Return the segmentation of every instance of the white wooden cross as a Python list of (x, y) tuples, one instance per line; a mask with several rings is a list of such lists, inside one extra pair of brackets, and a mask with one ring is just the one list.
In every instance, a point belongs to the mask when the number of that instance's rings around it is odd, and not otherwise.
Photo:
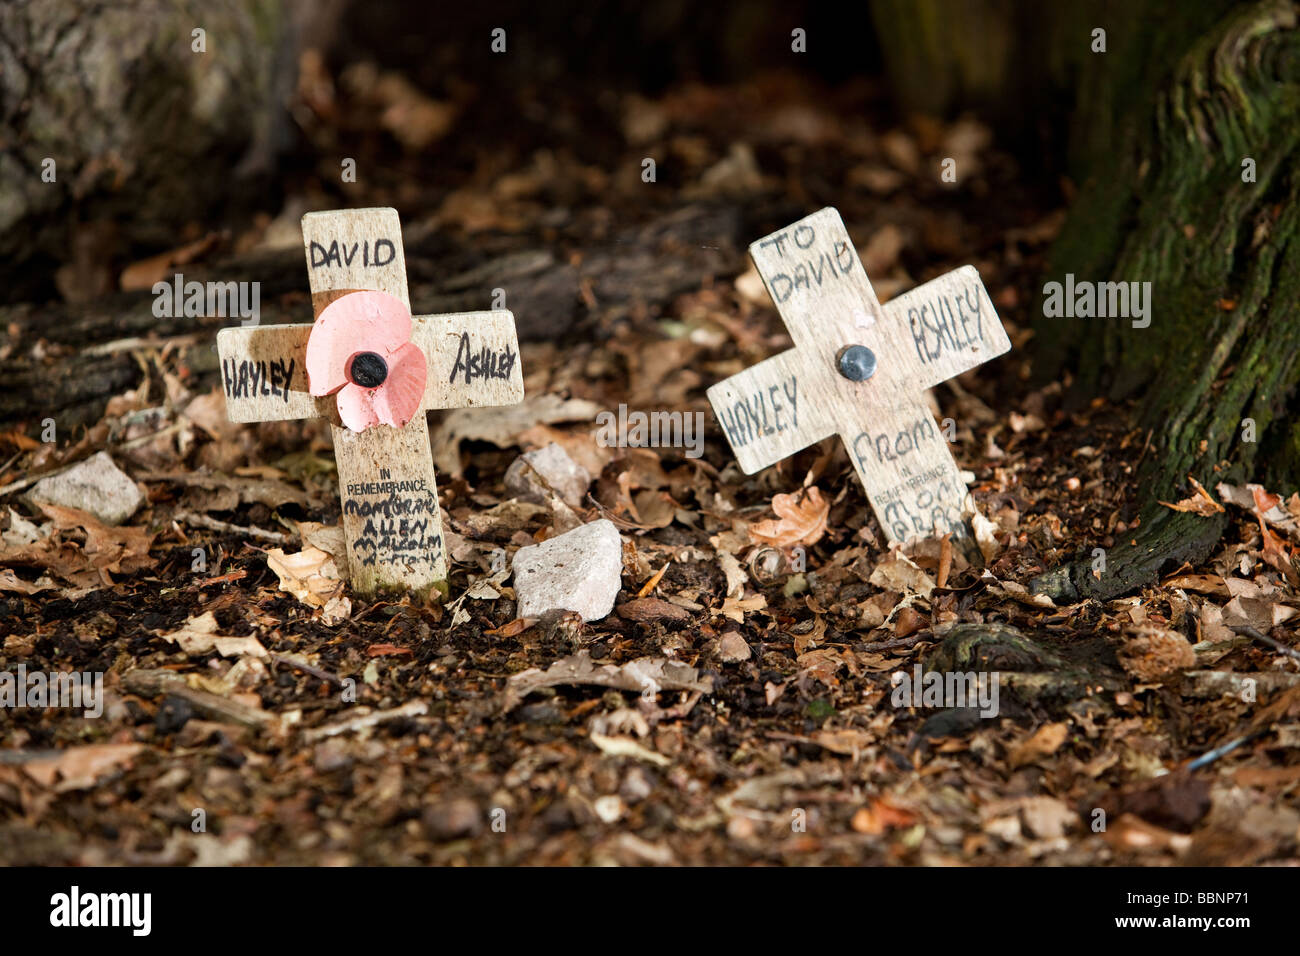
[(955, 539), (970, 536), (965, 517), (974, 506), (944, 437), (927, 407), (924, 390), (1008, 351), (1011, 345), (975, 267), (965, 266), (880, 305), (837, 210), (829, 206), (750, 245), (750, 254), (796, 346), (710, 387), (707, 394), (744, 473), (752, 474), (836, 433), (841, 436), (883, 530), (892, 543), (952, 533)]
[[(425, 410), (512, 404), (523, 399), (523, 379), (513, 315), (507, 310), (413, 317), (410, 341), (422, 350), (428, 371), (419, 410), (403, 428), (379, 423), (355, 432), (341, 424), (334, 395), (311, 396), (304, 362), (312, 324), (227, 328), (217, 334), (228, 413), (234, 423), (326, 417), (331, 421), (352, 587), (360, 594), (409, 590), (428, 597), (432, 588), (447, 594), (446, 560)], [(301, 219), (314, 316), (348, 293), (367, 290), (389, 293), (410, 309), (399, 216), (391, 207), (309, 213)]]

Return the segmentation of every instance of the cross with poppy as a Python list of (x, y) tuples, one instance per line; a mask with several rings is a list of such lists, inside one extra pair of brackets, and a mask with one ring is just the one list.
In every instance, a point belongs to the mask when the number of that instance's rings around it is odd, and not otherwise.
[(331, 421), (352, 587), (358, 594), (410, 590), (427, 596), (432, 588), (447, 594), (446, 559), (425, 410), (513, 404), (523, 399), (523, 379), (513, 315), (507, 310), (411, 316), (399, 216), (391, 207), (307, 213), (301, 220), (315, 323), (227, 328), (217, 334), (228, 417), (238, 423), (325, 417)]
[(936, 427), (923, 391), (1006, 352), (1011, 345), (975, 267), (965, 265), (880, 305), (837, 209), (827, 207), (750, 245), (750, 255), (796, 346), (709, 387), (707, 395), (744, 473), (752, 474), (836, 433), (841, 436), (886, 537), (891, 543), (952, 533), (956, 539), (970, 538), (965, 517), (972, 509), (971, 499), (941, 430)]

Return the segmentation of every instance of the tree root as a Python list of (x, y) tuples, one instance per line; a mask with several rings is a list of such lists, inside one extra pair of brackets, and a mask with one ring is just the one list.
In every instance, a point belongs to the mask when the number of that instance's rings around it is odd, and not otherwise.
[(1070, 563), (1039, 575), (1029, 583), (1030, 593), (1045, 594), (1054, 600), (1072, 603), (1088, 599), (1109, 600), (1154, 583), (1165, 570), (1171, 570), (1185, 564), (1198, 565), (1208, 557), (1221, 538), (1228, 523), (1227, 515), (1202, 516), (1186, 512), (1177, 512), (1161, 506), (1158, 510), (1148, 514), (1129, 543), (1104, 551), (1104, 571), (1097, 567), (1097, 558), (1092, 554), (1081, 555)]

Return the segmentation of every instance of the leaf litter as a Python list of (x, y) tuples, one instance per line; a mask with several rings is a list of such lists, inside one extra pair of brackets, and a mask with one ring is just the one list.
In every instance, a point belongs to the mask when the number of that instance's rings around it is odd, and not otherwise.
[[(839, 442), (824, 442), (754, 476), (739, 473), (703, 395), (707, 386), (789, 346), (788, 337), (742, 250), (753, 229), (728, 226), (707, 239), (726, 268), (673, 285), (623, 280), (638, 291), (620, 300), (606, 275), (583, 275), (582, 240), (615, 220), (653, 217), (613, 154), (492, 157), (453, 136), (458, 111), (378, 72), (358, 72), (329, 93), (328, 112), (407, 137), (373, 137), (375, 149), (458, 143), (466, 175), (449, 193), (411, 194), (414, 230), (454, 235), (477, 262), (505, 248), (573, 271), (582, 327), (559, 342), (525, 342), (526, 402), (506, 409), (466, 409), (437, 416), (431, 432), (451, 568), (451, 601), (441, 605), (349, 593), (328, 430), (321, 422), (231, 426), (215, 374), (188, 340), (138, 346), (143, 375), (73, 441), (53, 448), (19, 427), (0, 432), (4, 508), (0, 523), (0, 668), (104, 673), (106, 713), (95, 722), (67, 709), (11, 709), (0, 755), (0, 859), (7, 863), (502, 863), (1159, 864), (1288, 862), (1298, 852), (1294, 799), (1300, 764), (1295, 556), (1300, 544), (1300, 493), (1195, 477), (1171, 508), (1229, 520), (1217, 553), (1115, 601), (1059, 604), (1029, 590), (1034, 576), (1083, 552), (1129, 540), (1136, 525), (1131, 482), (1144, 442), (1117, 405), (1066, 408), (1062, 385), (1027, 386), (1020, 351), (934, 391), (935, 409), (961, 423), (955, 453), (973, 491), (975, 555), (942, 540), (889, 549)], [(745, 202), (758, 220), (789, 221), (782, 182), (812, 183), (799, 206), (838, 205), (884, 299), (974, 257), (1017, 346), (1028, 338), (1028, 302), (1061, 213), (1024, 194), (987, 130), (968, 118), (925, 134), (813, 91), (756, 82), (733, 87), (676, 90), (625, 102), (616, 138), (698, 155), (662, 193), (684, 217)], [(518, 618), (507, 567), (512, 552), (602, 516), (624, 534), (624, 590), (608, 619)], [(125, 527), (22, 497), (35, 479), (107, 449), (148, 496)], [(919, 667), (1004, 674), (998, 716), (892, 703), (897, 677)], [(619, 406), (705, 413), (702, 455), (602, 443), (596, 415)], [(579, 505), (512, 501), (503, 478), (517, 455), (556, 443), (594, 478)], [(952, 215), (936, 213), (925, 165), (949, 145), (997, 207), (957, 192)], [(232, 826), (202, 842), (171, 818), (182, 798)], [(136, 265), (130, 283), (214, 253), (201, 240)], [(565, 191), (570, 221), (541, 222), (547, 190)], [(507, 836), (475, 836), (495, 806), (510, 818)], [(791, 835), (790, 810), (808, 810), (807, 832)], [(272, 305), (300, 315), (301, 292)], [(274, 247), (269, 227), (241, 240)], [(1088, 826), (1095, 808), (1108, 813), (1104, 833)], [(329, 140), (317, 117), (304, 134)]]

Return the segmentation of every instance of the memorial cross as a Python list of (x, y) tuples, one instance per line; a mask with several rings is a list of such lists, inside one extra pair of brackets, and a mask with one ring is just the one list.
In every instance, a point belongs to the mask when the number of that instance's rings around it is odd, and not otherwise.
[(707, 394), (744, 473), (752, 474), (834, 434), (840, 435), (889, 542), (953, 533), (956, 539), (970, 536), (965, 516), (974, 509), (964, 481), (925, 400), (924, 390), (1008, 351), (1011, 345), (975, 267), (965, 265), (880, 305), (837, 210), (827, 207), (750, 245), (750, 255), (796, 346), (710, 387)]
[(222, 329), (217, 339), (229, 419), (242, 423), (325, 417), (331, 422), (351, 583), (359, 594), (409, 590), (427, 596), (432, 588), (447, 594), (447, 566), (425, 410), (512, 404), (523, 399), (523, 380), (513, 315), (505, 310), (411, 317), (399, 216), (389, 207), (307, 213), (301, 220), (315, 323)]

